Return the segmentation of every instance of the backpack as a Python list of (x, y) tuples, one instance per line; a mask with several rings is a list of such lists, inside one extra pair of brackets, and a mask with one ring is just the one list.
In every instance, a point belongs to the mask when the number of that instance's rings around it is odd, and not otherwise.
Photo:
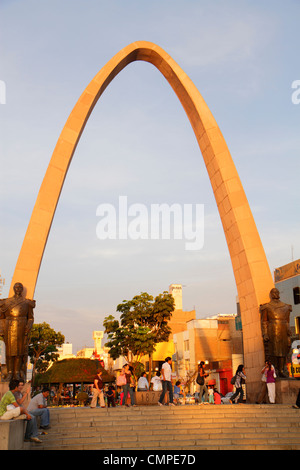
[(233, 376), (230, 382), (233, 386), (234, 385), (236, 380), (236, 376)]

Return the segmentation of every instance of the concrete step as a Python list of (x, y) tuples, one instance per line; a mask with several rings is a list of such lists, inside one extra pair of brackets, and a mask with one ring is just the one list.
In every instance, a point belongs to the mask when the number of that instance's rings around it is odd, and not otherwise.
[(214, 449), (225, 450), (267, 449), (300, 450), (299, 415), (300, 411), (293, 408), (289, 405), (218, 405), (204, 406), (191, 405), (175, 407), (146, 407), (123, 408), (118, 407), (109, 409), (71, 408), (55, 408), (50, 410), (51, 420), (51, 429), (47, 430), (47, 435), (42, 436), (43, 444), (39, 445), (31, 444), (28, 448), (46, 450), (112, 450), (117, 449), (138, 450), (142, 449), (155, 450), (195, 450)]
[[(241, 426), (238, 424), (227, 423), (221, 426), (217, 423), (214, 425), (203, 425), (200, 423), (192, 427), (184, 426), (176, 426), (176, 428), (169, 426), (150, 427), (140, 426), (134, 429), (125, 427), (121, 427), (116, 430), (104, 430), (103, 426), (89, 427), (81, 427), (71, 430), (62, 428), (54, 433), (51, 433), (44, 437), (46, 441), (51, 440), (52, 436), (56, 438), (57, 435), (64, 437), (75, 438), (88, 436), (92, 437), (101, 435), (105, 431), (105, 435), (114, 438), (122, 437), (125, 433), (129, 436), (138, 435), (152, 435), (163, 434), (168, 435), (172, 431), (178, 431), (181, 435), (197, 433), (198, 435), (213, 434), (234, 434), (255, 433), (259, 427), (255, 426)], [(260, 435), (272, 435), (280, 433), (281, 436), (285, 434), (288, 436), (294, 433), (294, 434), (299, 435), (299, 424), (296, 426), (289, 426), (288, 422), (283, 426), (277, 426), (274, 424), (270, 426), (260, 427)]]

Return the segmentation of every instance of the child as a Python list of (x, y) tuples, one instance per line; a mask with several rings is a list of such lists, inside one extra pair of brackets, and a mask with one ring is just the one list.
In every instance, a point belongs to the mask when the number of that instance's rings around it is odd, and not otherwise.
[(109, 386), (107, 393), (106, 391), (107, 402), (107, 406), (110, 407), (110, 404), (113, 407), (115, 407), (115, 393), (114, 388), (113, 386)]
[(181, 392), (181, 387), (180, 389), (181, 382), (179, 381), (178, 380), (174, 386), (174, 400), (175, 404), (179, 405), (179, 396)]
[(213, 385), (208, 385), (208, 389), (209, 401), (210, 404), (214, 404), (214, 389)]
[(215, 388), (214, 391), (214, 404), (220, 404), (222, 403), (221, 399), (221, 395)]

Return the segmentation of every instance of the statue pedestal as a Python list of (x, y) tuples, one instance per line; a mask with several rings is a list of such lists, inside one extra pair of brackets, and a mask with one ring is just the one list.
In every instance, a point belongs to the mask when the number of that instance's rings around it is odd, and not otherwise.
[(3, 396), (9, 389), (9, 383), (7, 382), (0, 382), (0, 400), (1, 400)]
[(276, 379), (276, 404), (290, 404), (292, 405), (296, 403), (297, 396), (300, 389), (300, 380), (295, 379), (291, 378), (286, 379)]

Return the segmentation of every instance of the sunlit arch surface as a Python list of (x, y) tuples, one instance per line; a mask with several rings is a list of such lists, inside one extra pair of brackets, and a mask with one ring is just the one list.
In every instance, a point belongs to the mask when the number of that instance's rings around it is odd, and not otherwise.
[(222, 134), (213, 116), (198, 90), (186, 74), (166, 52), (155, 44), (143, 41), (139, 41), (129, 45), (116, 54), (96, 75), (83, 92), (71, 113), (59, 137), (39, 192), (21, 249), (11, 284), (10, 295), (15, 282), (22, 282), (26, 289), (28, 298), (33, 298), (39, 271), (49, 232), (66, 175), (77, 145), (86, 123), (95, 105), (103, 92), (116, 75), (131, 62), (140, 60), (152, 63), (163, 75), (174, 90), (187, 114), (197, 139), (208, 173), (220, 215), (227, 242), (233, 268), (241, 310), (243, 328), (245, 361), (248, 372), (248, 383), (259, 380), (258, 371), (264, 359), (259, 316), (259, 305), (268, 301), (268, 293), (274, 285), (263, 247), (238, 174)]

